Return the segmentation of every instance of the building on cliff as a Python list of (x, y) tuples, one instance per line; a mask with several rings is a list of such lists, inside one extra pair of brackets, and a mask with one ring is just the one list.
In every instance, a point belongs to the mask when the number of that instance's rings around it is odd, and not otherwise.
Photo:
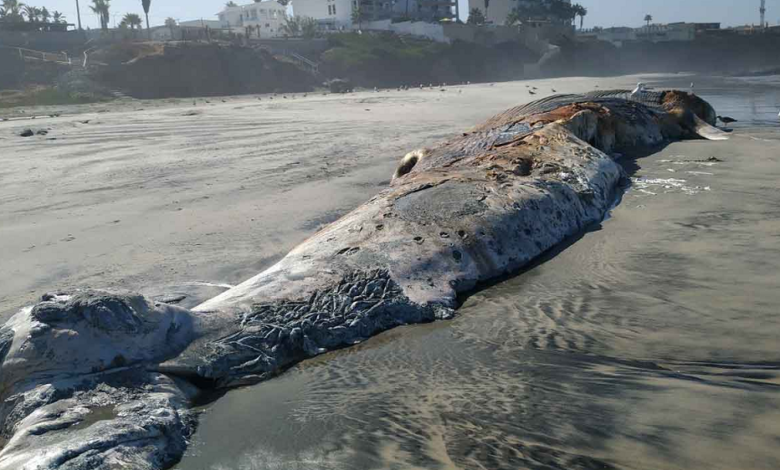
[(284, 36), (283, 26), (287, 17), (287, 8), (274, 0), (267, 0), (243, 5), (227, 6), (218, 15), (220, 24), (222, 29), (258, 38), (271, 38)]
[(699, 36), (710, 34), (714, 31), (722, 31), (719, 23), (692, 23), (678, 22), (676, 23), (647, 25), (639, 28), (620, 27), (606, 28), (596, 28), (577, 31), (577, 38), (581, 40), (597, 40), (609, 42), (618, 47), (628, 42), (642, 41), (655, 43), (660, 42), (682, 41), (684, 42), (693, 41)]
[(295, 0), (292, 5), (294, 15), (314, 18), (320, 25), (321, 29), (330, 30), (348, 29), (359, 23), (386, 20), (405, 20), (429, 22), (437, 22), (443, 20), (456, 21), (459, 14), (458, 0)]
[(295, 0), (292, 4), (293, 14), (297, 16), (313, 18), (319, 23), (320, 29), (329, 30), (338, 30), (350, 28), (352, 23), (352, 12), (357, 6), (358, 0)]
[[(483, 13), (488, 23), (498, 25), (504, 25), (508, 16), (515, 8), (528, 7), (540, 3), (540, 0), (469, 0), (468, 5), (469, 11), (476, 8)], [(571, 0), (562, 0), (566, 3), (571, 4)]]

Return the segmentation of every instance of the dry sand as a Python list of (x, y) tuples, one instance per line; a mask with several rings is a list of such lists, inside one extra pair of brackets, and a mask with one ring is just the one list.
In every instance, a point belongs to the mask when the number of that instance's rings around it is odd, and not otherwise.
[[(271, 97), (267, 95), (182, 100), (130, 101), (91, 105), (6, 110), (0, 130), (0, 320), (49, 290), (79, 286), (128, 288), (153, 295), (174, 292), (195, 294), (186, 303), (218, 293), (221, 287), (206, 288), (196, 283), (235, 284), (259, 272), (325, 223), (330, 222), (369, 198), (388, 182), (397, 160), (409, 150), (447, 138), (509, 107), (557, 92), (579, 92), (595, 88), (628, 87), (637, 81), (636, 76), (611, 79), (576, 78), (457, 86), (419, 90), (364, 92), (343, 95), (301, 94)], [(49, 130), (47, 135), (24, 138), (17, 135), (25, 128)], [(539, 88), (533, 97), (526, 85)]]

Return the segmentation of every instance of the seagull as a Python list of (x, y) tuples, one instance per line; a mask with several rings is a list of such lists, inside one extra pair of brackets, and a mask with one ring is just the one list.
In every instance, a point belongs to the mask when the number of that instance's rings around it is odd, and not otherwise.
[(550, 90), (554, 93), (558, 92), (553, 88)]
[(727, 116), (717, 116), (717, 120), (718, 119), (722, 122), (727, 125), (736, 122), (738, 122), (738, 120), (732, 118)]
[(631, 97), (633, 98), (643, 94), (646, 90), (646, 86), (643, 82), (639, 82), (636, 87), (631, 93)]
[(529, 89), (529, 94), (531, 95), (535, 95), (536, 93), (530, 90)]

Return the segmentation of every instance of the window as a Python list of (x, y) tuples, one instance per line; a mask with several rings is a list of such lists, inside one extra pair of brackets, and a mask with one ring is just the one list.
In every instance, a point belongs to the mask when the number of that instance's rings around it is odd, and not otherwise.
[(333, 15), (336, 15), (336, 6), (334, 3), (333, 8)]

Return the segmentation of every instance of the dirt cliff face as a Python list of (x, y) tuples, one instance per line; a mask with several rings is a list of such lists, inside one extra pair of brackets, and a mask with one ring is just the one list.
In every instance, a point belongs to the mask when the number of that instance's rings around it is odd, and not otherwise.
[(322, 72), (328, 76), (347, 78), (360, 87), (391, 87), (407, 85), (493, 81), (518, 79), (523, 77), (524, 64), (536, 62), (539, 57), (519, 43), (503, 43), (491, 47), (460, 41), (444, 44), (422, 39), (406, 38), (389, 34), (371, 34), (359, 35), (351, 33), (329, 36), (330, 49), (323, 53), (320, 58)]
[(25, 70), (25, 64), (16, 51), (12, 49), (0, 49), (0, 61), (3, 65), (0, 69), (0, 90), (5, 89), (10, 89), (18, 87), (21, 83)]
[(92, 77), (106, 86), (118, 89), (135, 98), (151, 98), (230, 95), (252, 93), (308, 91), (317, 83), (314, 77), (290, 63), (279, 61), (266, 51), (244, 47), (209, 44), (178, 44), (161, 46), (157, 51), (147, 51), (124, 63), (97, 68)]

